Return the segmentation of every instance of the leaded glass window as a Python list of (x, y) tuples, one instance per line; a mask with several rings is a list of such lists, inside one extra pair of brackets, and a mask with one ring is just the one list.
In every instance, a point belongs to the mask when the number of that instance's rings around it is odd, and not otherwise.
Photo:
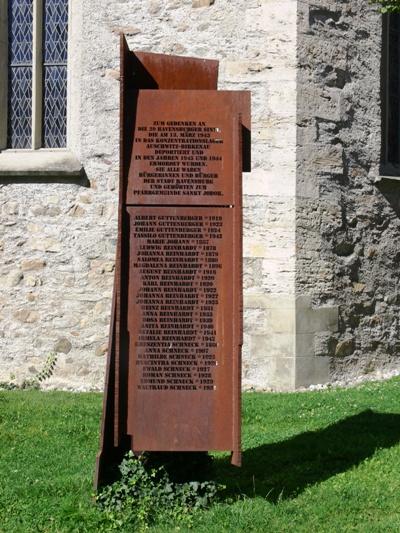
[(8, 83), (8, 127), (7, 144), (9, 148), (60, 148), (66, 146), (67, 122), (67, 55), (68, 21), (68, 0), (8, 0), (8, 48), (9, 52)]
[(43, 108), (43, 146), (51, 148), (65, 146), (66, 142), (66, 126), (67, 110), (66, 106), (67, 94), (67, 42), (68, 20), (68, 6), (66, 0), (45, 0), (43, 44), (44, 57), (43, 78), (44, 95)]
[(9, 63), (8, 80), (8, 146), (14, 148), (30, 148), (32, 140), (32, 78), (33, 34), (33, 9), (32, 0), (15, 0), (9, 1), (8, 18)]

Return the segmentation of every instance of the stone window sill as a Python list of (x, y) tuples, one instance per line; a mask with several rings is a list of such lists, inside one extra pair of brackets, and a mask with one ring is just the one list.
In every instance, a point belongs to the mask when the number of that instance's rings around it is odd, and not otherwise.
[(380, 175), (376, 177), (375, 182), (376, 183), (377, 183), (388, 180), (395, 181), (400, 181), (400, 176), (384, 175)]
[(375, 183), (377, 183), (389, 180), (394, 181), (400, 181), (400, 164), (387, 162), (382, 162), (379, 171), (379, 175), (375, 177)]
[(6, 150), (0, 153), (0, 177), (22, 177), (26, 178), (33, 177), (50, 177), (76, 178), (82, 176), (83, 166), (71, 151), (63, 149), (53, 149), (55, 150), (42, 149), (38, 150)]

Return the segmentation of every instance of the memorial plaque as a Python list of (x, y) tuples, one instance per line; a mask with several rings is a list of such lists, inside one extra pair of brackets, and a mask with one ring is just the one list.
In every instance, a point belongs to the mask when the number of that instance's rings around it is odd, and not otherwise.
[(233, 179), (238, 163), (237, 159), (239, 155), (238, 122), (236, 103), (231, 92), (221, 91), (148, 91), (139, 92), (134, 139), (128, 186), (127, 204), (218, 205), (232, 205), (234, 201), (234, 187), (238, 185), (238, 180)]
[(130, 222), (130, 249), (128, 311), (128, 326), (130, 342), (128, 397), (128, 433), (132, 437), (132, 450), (165, 451), (237, 450), (239, 445), (238, 400), (240, 393), (239, 377), (241, 316), (240, 227), (241, 210), (240, 179), (241, 169), (240, 124), (235, 93), (224, 91), (147, 91), (139, 91), (130, 169), (128, 175), (127, 199)]
[(239, 307), (232, 284), (234, 267), (232, 251), (234, 246), (233, 209), (208, 208), (128, 207), (131, 223), (131, 273), (129, 293), (130, 308), (128, 322), (131, 344), (128, 399), (128, 431), (132, 436), (133, 448), (139, 450), (223, 450), (232, 448), (233, 387), (232, 374), (235, 350), (234, 325), (232, 310)]
[(122, 35), (121, 40), (121, 114), (120, 189), (117, 256), (100, 448), (97, 458), (95, 488), (107, 481), (107, 470), (112, 462), (117, 463), (128, 449), (138, 452), (161, 452), (231, 450), (233, 464), (240, 465), (240, 383), (242, 328), (242, 227), (241, 172), (249, 169), (250, 96), (247, 91), (217, 91), (217, 61), (130, 52)]

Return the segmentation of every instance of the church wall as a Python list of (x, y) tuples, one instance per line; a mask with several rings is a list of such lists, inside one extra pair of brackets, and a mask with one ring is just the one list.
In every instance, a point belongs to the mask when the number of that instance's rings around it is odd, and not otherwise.
[(244, 241), (245, 331), (243, 381), (245, 387), (291, 389), (295, 384), (295, 196), (296, 170), (296, 2), (292, 0), (209, 1), (197, 0), (83, 2), (73, 0), (72, 5), (69, 85), (71, 109), (69, 119), (70, 147), (82, 163), (86, 176), (84, 180), (27, 178), (0, 179), (0, 381), (21, 380), (35, 376), (51, 353), (57, 353), (56, 370), (45, 386), (79, 389), (102, 388), (109, 327), (117, 226), (119, 86), (119, 31), (125, 32), (131, 49), (217, 59), (220, 63), (219, 89), (251, 89), (253, 127), (252, 172), (244, 175)]
[[(299, 368), (296, 385), (301, 385), (368, 374), (399, 364), (399, 247), (400, 231), (399, 208), (400, 189), (398, 182), (384, 179), (380, 181), (381, 121), (380, 69), (382, 28), (382, 16), (364, 0), (342, 0), (337, 2), (327, 1), (299, 2), (298, 37), (298, 55), (297, 142), (296, 239), (297, 352)], [(320, 317), (329, 314), (329, 320), (321, 322)], [(317, 325), (310, 326), (309, 314)]]

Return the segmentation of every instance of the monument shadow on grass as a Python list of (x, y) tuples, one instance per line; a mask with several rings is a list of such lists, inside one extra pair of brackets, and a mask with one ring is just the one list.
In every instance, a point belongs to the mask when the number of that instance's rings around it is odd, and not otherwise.
[(337, 474), (348, 470), (370, 457), (380, 448), (389, 448), (400, 442), (400, 414), (380, 413), (367, 410), (358, 414), (341, 420), (323, 429), (302, 433), (283, 441), (254, 447), (243, 452), (243, 468), (233, 470), (226, 458), (214, 460), (214, 480), (227, 486), (226, 497), (240, 494), (249, 497), (263, 497), (275, 504), (278, 500), (295, 498), (307, 487), (323, 481)]

